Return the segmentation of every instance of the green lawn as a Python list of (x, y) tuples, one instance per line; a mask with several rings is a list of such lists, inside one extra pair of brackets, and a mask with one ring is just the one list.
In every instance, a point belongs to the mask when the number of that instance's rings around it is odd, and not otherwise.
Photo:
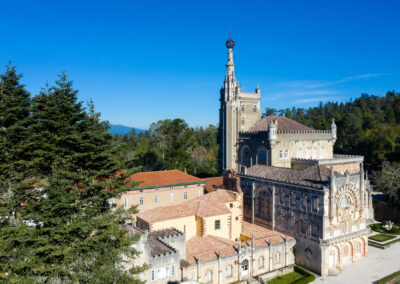
[(369, 238), (369, 239), (380, 242), (384, 242), (388, 240), (396, 238), (397, 237), (385, 234), (379, 234), (375, 235), (374, 235), (370, 237)]
[(267, 282), (269, 284), (284, 284), (291, 283), (304, 277), (303, 275), (295, 271), (285, 275), (275, 278)]
[(307, 271), (301, 268), (302, 267), (295, 266), (293, 272), (284, 275), (279, 277), (277, 277), (267, 282), (269, 284), (289, 284), (294, 283), (305, 284), (311, 282), (315, 279), (315, 276)]

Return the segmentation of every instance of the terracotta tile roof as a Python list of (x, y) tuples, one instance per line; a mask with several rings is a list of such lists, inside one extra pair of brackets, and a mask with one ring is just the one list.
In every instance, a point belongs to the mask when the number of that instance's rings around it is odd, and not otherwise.
[(201, 183), (205, 183), (201, 179), (178, 170), (168, 170), (164, 171), (140, 172), (133, 174), (126, 180), (130, 181), (134, 180), (140, 182), (135, 188), (148, 187), (152, 187), (169, 186), (178, 184)]
[(203, 180), (207, 181), (204, 188), (207, 193), (212, 192), (218, 189), (224, 189), (223, 181), (223, 177), (221, 176), (219, 177), (212, 177), (203, 179)]
[[(321, 188), (328, 183), (330, 174), (330, 169), (324, 166), (313, 165), (305, 169), (300, 170), (296, 169), (279, 167), (275, 167), (262, 165), (255, 165), (248, 168), (245, 175), (264, 178), (272, 180), (303, 185), (308, 186), (314, 187)], [(340, 176), (340, 174), (335, 171), (335, 176)]]
[(225, 203), (233, 202), (235, 200), (234, 193), (224, 190), (216, 191), (185, 202), (180, 204), (160, 207), (151, 209), (138, 214), (137, 217), (151, 224), (152, 223), (168, 220), (191, 216), (198, 216), (203, 217), (216, 216), (231, 213)]
[(269, 123), (274, 120), (278, 123), (276, 131), (306, 131), (313, 130), (313, 129), (299, 123), (283, 116), (267, 116), (262, 118), (262, 119), (257, 121), (252, 125), (248, 131), (254, 132), (259, 131), (268, 131), (269, 127)]
[[(239, 243), (228, 239), (210, 235), (204, 236), (206, 237), (194, 236), (186, 242), (186, 259), (189, 264), (195, 264), (198, 258), (200, 258), (200, 262), (216, 259), (219, 253), (223, 256), (229, 256), (237, 253)], [(256, 248), (268, 246), (269, 242), (275, 244), (284, 242), (285, 235), (248, 222), (243, 222), (242, 229), (242, 234), (250, 238), (254, 235), (254, 243)], [(251, 240), (246, 242), (241, 243), (242, 247), (251, 245)], [(286, 237), (290, 240), (294, 239), (291, 237)]]

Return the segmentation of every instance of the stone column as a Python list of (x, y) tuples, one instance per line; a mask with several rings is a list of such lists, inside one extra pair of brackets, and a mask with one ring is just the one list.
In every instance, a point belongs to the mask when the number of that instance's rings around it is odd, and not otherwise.
[(201, 282), (200, 267), (200, 257), (198, 254), (197, 263), (197, 281), (200, 282)]
[(222, 282), (222, 272), (221, 257), (221, 249), (219, 250), (218, 259), (218, 283), (221, 284)]
[(289, 260), (288, 261), (289, 255), (288, 242), (288, 238), (286, 234), (285, 239), (285, 247), (284, 245), (285, 249), (285, 267), (289, 265), (288, 264)]
[(254, 224), (255, 209), (254, 207), (255, 203), (254, 205), (255, 201), (255, 183), (253, 180), (252, 185), (252, 191), (251, 200), (252, 216), (252, 223)]
[(239, 238), (238, 249), (238, 278), (240, 282), (241, 280), (241, 241)]
[(273, 269), (273, 261), (272, 246), (272, 241), (273, 240), (269, 239), (269, 244), (268, 242), (269, 246), (269, 271), (270, 273)]
[(364, 181), (364, 176), (363, 163), (360, 163), (360, 206), (360, 216), (363, 217), (364, 205), (365, 200), (364, 199), (364, 186), (365, 188)]
[(251, 251), (251, 272), (250, 274), (253, 278), (254, 274), (254, 269), (255, 265), (254, 260), (255, 262), (254, 255), (255, 246), (254, 243), (254, 233), (252, 236)]
[(327, 256), (327, 251), (328, 251), (326, 246), (321, 246), (321, 276), (328, 276), (328, 267), (329, 263), (327, 266), (327, 258), (329, 258), (328, 254)]
[(276, 229), (275, 228), (275, 203), (276, 203), (275, 199), (276, 199), (275, 195), (276, 189), (275, 191), (275, 186), (272, 186), (272, 230)]
[(329, 208), (329, 217), (331, 226), (334, 218), (334, 209), (333, 211), (334, 203), (334, 194), (335, 182), (335, 178), (334, 173), (333, 166), (331, 166), (330, 183), (329, 200), (330, 201)]

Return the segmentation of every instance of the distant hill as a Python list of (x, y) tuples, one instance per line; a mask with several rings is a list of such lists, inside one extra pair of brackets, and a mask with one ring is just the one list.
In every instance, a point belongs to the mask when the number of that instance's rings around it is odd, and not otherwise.
[(115, 125), (111, 124), (111, 126), (109, 130), (109, 133), (113, 134), (117, 134), (122, 135), (126, 134), (132, 131), (132, 129), (136, 129), (135, 130), (137, 134), (144, 132), (145, 132), (145, 130), (136, 128), (134, 128), (122, 125)]

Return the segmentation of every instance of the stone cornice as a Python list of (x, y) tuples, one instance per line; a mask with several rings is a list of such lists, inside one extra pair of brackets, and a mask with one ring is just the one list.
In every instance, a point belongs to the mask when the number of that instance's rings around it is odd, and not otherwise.
[(370, 229), (368, 228), (364, 228), (366, 229), (359, 230), (355, 232), (352, 232), (348, 234), (342, 235), (333, 238), (322, 240), (324, 239), (320, 239), (320, 245), (322, 246), (326, 246), (349, 240), (350, 239), (351, 239), (365, 235), (370, 234)]

